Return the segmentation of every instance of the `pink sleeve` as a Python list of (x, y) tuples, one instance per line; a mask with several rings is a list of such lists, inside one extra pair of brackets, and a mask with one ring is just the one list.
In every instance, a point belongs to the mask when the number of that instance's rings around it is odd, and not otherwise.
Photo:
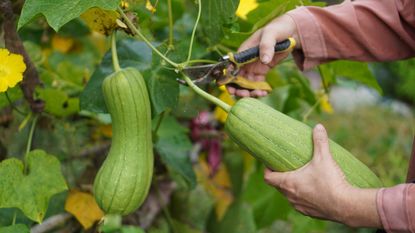
[(300, 7), (287, 13), (295, 22), (297, 26), (299, 36), (303, 49), (294, 51), (293, 55), (297, 63), (301, 69), (309, 69), (317, 65), (334, 60), (343, 59), (362, 61), (388, 61), (407, 58), (415, 55), (415, 0), (345, 0), (342, 4), (330, 6), (325, 8), (313, 7)]
[(381, 219), (382, 224), (385, 230), (389, 233), (415, 233), (415, 184), (403, 184), (390, 188), (384, 188), (379, 190), (377, 196), (377, 206), (379, 215)]

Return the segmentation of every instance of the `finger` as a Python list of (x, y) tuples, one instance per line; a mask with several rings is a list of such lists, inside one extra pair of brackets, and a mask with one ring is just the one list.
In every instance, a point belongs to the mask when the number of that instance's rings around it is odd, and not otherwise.
[(275, 172), (269, 169), (270, 168), (265, 168), (264, 173), (264, 179), (266, 183), (275, 187), (279, 188), (283, 183), (284, 179), (286, 179), (286, 173)]
[(234, 95), (236, 90), (234, 87), (228, 86), (227, 85), (227, 90), (230, 95)]
[(267, 64), (270, 63), (274, 56), (274, 47), (276, 43), (276, 35), (274, 30), (269, 30), (264, 29), (261, 38), (259, 45), (260, 53), (260, 59), (263, 64)]
[(253, 92), (252, 90), (250, 94), (251, 96), (252, 97), (262, 97), (263, 95), (263, 91), (261, 90), (253, 90)]
[(242, 43), (238, 49), (238, 52), (254, 47), (258, 45), (259, 44), (263, 29), (259, 29), (246, 40)]
[(313, 130), (314, 152), (314, 157), (317, 158), (322, 158), (325, 156), (330, 156), (329, 143), (329, 141), (326, 130), (325, 129), (322, 124), (317, 124), (315, 128)]
[(243, 89), (238, 89), (235, 91), (235, 95), (237, 96), (244, 97), (249, 97), (250, 95), (250, 94), (249, 90)]

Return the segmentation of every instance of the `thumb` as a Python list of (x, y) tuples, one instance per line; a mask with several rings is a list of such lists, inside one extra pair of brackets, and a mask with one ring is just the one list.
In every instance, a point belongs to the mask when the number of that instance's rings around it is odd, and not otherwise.
[(283, 182), (286, 178), (287, 174), (287, 172), (275, 172), (268, 168), (265, 168), (264, 173), (264, 179), (266, 183), (272, 186), (276, 187), (280, 187)]
[(313, 130), (313, 139), (314, 145), (313, 158), (318, 159), (322, 159), (325, 157), (331, 156), (331, 155), (329, 147), (329, 141), (327, 133), (327, 132), (322, 124), (317, 124)]

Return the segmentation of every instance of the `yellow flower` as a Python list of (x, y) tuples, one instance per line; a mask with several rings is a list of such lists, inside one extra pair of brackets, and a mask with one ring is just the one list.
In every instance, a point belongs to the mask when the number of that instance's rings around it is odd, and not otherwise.
[(17, 54), (10, 53), (7, 49), (0, 49), (0, 93), (5, 91), (9, 88), (13, 87), (23, 79), (23, 72), (26, 70), (26, 66), (21, 55)]
[(236, 15), (242, 19), (246, 20), (247, 18), (248, 13), (257, 8), (258, 6), (257, 0), (241, 0), (237, 10), (236, 13)]

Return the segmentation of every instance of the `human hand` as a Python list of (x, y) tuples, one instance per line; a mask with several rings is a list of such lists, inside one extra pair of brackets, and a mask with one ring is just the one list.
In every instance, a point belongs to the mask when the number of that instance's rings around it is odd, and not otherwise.
[[(241, 67), (239, 74), (253, 81), (264, 81), (266, 73), (282, 60), (288, 56), (288, 53), (274, 53), (274, 47), (276, 42), (284, 40), (292, 36), (297, 41), (296, 48), (300, 48), (301, 46), (298, 39), (296, 24), (292, 18), (288, 15), (284, 15), (275, 19), (265, 26), (257, 31), (241, 45), (237, 52), (239, 52), (259, 45), (260, 51), (260, 60), (247, 64)], [(227, 88), (230, 94), (242, 97), (259, 97), (267, 95), (267, 92), (262, 90), (255, 90), (251, 91), (244, 89), (239, 89), (229, 86)]]
[(274, 172), (269, 169), (265, 170), (264, 178), (267, 183), (275, 187), (286, 196), (295, 209), (305, 215), (321, 219), (325, 219), (343, 223), (355, 227), (381, 227), (380, 219), (377, 212), (376, 201), (377, 190), (371, 189), (359, 189), (354, 187), (348, 183), (343, 172), (337, 164), (330, 153), (327, 133), (323, 126), (319, 124), (314, 128), (313, 133), (314, 150), (312, 160), (307, 164), (298, 170), (287, 172)]

